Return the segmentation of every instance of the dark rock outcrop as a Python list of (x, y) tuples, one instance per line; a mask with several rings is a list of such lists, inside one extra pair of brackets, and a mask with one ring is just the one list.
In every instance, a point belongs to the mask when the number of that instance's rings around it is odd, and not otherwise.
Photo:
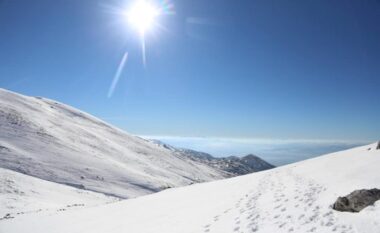
[(214, 166), (216, 166), (225, 171), (235, 175), (235, 176), (239, 175), (243, 175), (274, 168), (275, 167), (262, 159), (254, 155), (250, 154), (242, 157), (232, 156), (224, 158), (214, 158), (215, 164), (214, 162)]
[(346, 212), (360, 212), (360, 211), (368, 206), (373, 205), (376, 201), (380, 200), (380, 189), (364, 189), (360, 190), (356, 190), (344, 197), (339, 197), (335, 203), (334, 202), (333, 208), (334, 210)]
[(376, 148), (378, 150), (380, 150), (380, 141), (379, 141)]

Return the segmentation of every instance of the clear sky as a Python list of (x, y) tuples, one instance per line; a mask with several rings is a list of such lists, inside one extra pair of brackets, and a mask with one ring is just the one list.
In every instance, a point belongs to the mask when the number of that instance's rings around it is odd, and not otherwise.
[[(146, 52), (147, 66), (143, 66), (139, 37), (122, 16), (115, 13), (118, 9), (127, 8), (131, 2), (126, 0), (0, 0), (0, 87), (30, 95), (42, 96), (58, 100), (88, 112), (135, 134), (193, 137), (304, 139), (378, 140), (380, 131), (380, 0), (357, 1), (305, 0), (171, 0), (176, 14), (159, 16), (157, 20), (162, 27), (155, 28), (146, 35)], [(128, 59), (111, 99), (107, 94), (118, 65), (127, 50)]]

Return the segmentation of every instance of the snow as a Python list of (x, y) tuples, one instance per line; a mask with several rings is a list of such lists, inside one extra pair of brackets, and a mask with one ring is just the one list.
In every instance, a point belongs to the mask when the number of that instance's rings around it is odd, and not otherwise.
[(43, 180), (5, 169), (0, 168), (0, 218), (2, 218), (8, 214), (12, 218), (18, 215), (25, 214), (30, 214), (43, 211), (57, 211), (69, 208), (93, 206), (121, 200), (116, 198), (107, 196), (101, 194), (83, 190)]
[(39, 97), (29, 97), (0, 89), (0, 167), (19, 172), (46, 180), (124, 198), (131, 198), (159, 191), (168, 187), (177, 187), (199, 182), (216, 180), (227, 176), (224, 172), (192, 160), (147, 140), (126, 133), (88, 114), (66, 105), (55, 101)]
[(223, 180), (170, 189), (157, 193), (106, 205), (82, 209), (75, 209), (57, 212), (49, 215), (37, 213), (0, 221), (0, 232), (13, 233), (29, 232), (72, 233), (78, 232), (85, 233), (119, 233), (123, 232), (134, 233), (155, 233), (159, 232), (170, 233), (210, 233), (214, 232), (223, 233), (260, 232), (261, 233), (288, 232), (354, 233), (380, 233), (380, 203), (378, 202), (358, 213), (343, 213), (332, 210), (331, 206), (338, 196), (346, 195), (355, 189), (380, 187), (380, 175), (379, 171), (380, 157), (380, 150), (375, 150), (376, 144), (369, 145), (327, 155), (285, 166), (265, 171)]

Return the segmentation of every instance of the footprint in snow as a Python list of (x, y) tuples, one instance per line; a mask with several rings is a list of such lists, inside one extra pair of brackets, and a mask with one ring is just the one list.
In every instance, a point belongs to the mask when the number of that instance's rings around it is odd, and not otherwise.
[(252, 231), (250, 232), (257, 232), (258, 230), (258, 226), (256, 226), (250, 230)]
[(231, 209), (228, 209), (226, 210), (222, 213), (226, 213), (225, 214), (229, 212)]
[(207, 225), (205, 225), (204, 228), (204, 232), (210, 232), (210, 226), (212, 225), (209, 224)]

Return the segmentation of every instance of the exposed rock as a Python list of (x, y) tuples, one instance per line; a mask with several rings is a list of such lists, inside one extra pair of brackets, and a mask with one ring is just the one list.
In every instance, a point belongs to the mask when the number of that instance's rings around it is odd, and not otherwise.
[(339, 197), (335, 203), (334, 202), (333, 208), (334, 210), (348, 212), (360, 212), (360, 211), (368, 206), (373, 205), (376, 201), (380, 200), (380, 189), (363, 189), (361, 190), (356, 190), (348, 195), (344, 197)]
[(380, 150), (380, 141), (379, 141), (376, 148), (378, 150)]

